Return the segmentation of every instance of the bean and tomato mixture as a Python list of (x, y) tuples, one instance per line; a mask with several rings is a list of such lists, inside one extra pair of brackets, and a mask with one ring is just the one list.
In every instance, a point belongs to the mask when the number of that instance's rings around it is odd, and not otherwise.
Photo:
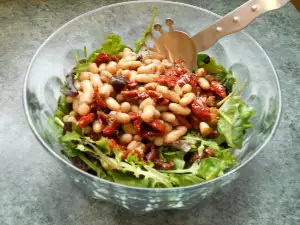
[(69, 122), (76, 123), (78, 127), (84, 130), (85, 135), (96, 141), (103, 137), (108, 138), (110, 147), (119, 149), (123, 154), (123, 160), (129, 154), (137, 154), (140, 160), (153, 161), (156, 168), (170, 168), (174, 164), (158, 162), (157, 158), (156, 149), (161, 146), (170, 145), (176, 142), (192, 128), (204, 137), (213, 138), (218, 137), (217, 127), (219, 116), (218, 102), (227, 97), (226, 88), (202, 68), (197, 69), (194, 73), (185, 68), (183, 60), (176, 60), (174, 64), (156, 54), (136, 54), (126, 47), (124, 51), (113, 57), (101, 51), (93, 63), (89, 64), (87, 72), (80, 72), (78, 81), (69, 76), (69, 86), (72, 91), (65, 93), (68, 102), (72, 104), (72, 111), (63, 117), (63, 122)]

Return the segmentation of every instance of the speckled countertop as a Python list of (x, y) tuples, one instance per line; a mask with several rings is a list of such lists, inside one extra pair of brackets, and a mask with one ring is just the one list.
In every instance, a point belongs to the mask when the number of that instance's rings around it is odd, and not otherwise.
[[(162, 224), (215, 225), (219, 224), (226, 225), (295, 225), (300, 224), (300, 133), (299, 113), (300, 105), (299, 99), (300, 93), (300, 14), (289, 4), (279, 11), (270, 13), (260, 18), (246, 29), (262, 46), (270, 57), (278, 73), (282, 89), (283, 101), (283, 114), (281, 122), (274, 138), (259, 155), (242, 170), (240, 178), (232, 184), (230, 189), (222, 190), (193, 209), (188, 211), (171, 211), (151, 213), (137, 216), (113, 205), (96, 201), (85, 196), (74, 187), (70, 179), (62, 172), (53, 159), (40, 145), (31, 132), (24, 115), (22, 105), (22, 88), (25, 72), (34, 53), (42, 42), (59, 27), (74, 17), (97, 7), (114, 3), (119, 1), (104, 1), (86, 0), (82, 1), (68, 0), (0, 0), (0, 44), (1, 48), (0, 59), (0, 165), (0, 225), (108, 225)], [(184, 0), (183, 2), (203, 7), (223, 15), (244, 2), (244, 0)]]

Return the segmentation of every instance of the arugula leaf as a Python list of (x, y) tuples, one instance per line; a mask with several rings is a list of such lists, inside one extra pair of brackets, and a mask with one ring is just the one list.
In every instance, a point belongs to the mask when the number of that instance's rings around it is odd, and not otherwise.
[(195, 175), (191, 174), (169, 174), (170, 181), (173, 183), (177, 186), (187, 186), (195, 184), (198, 184), (204, 182), (205, 180)]
[(164, 152), (163, 154), (165, 159), (168, 161), (170, 160), (171, 161), (175, 164), (175, 168), (178, 169), (183, 169), (185, 165), (185, 159), (184, 161), (185, 152), (181, 151), (178, 151), (174, 152)]
[(89, 64), (90, 63), (94, 62), (97, 56), (102, 50), (102, 48), (99, 48), (95, 50), (89, 55), (88, 60)]
[(195, 162), (191, 167), (187, 169), (175, 170), (170, 170), (160, 171), (166, 173), (185, 174), (192, 174), (205, 179), (205, 180), (209, 180), (214, 178), (221, 174), (222, 174), (223, 169), (227, 166), (218, 158), (214, 157), (209, 157), (201, 160), (199, 164)]
[(112, 151), (111, 150), (109, 147), (107, 138), (103, 137), (101, 137), (101, 139), (95, 142), (96, 146), (100, 148), (102, 151), (103, 152), (106, 154), (110, 155)]
[(227, 143), (229, 147), (236, 148), (242, 148), (243, 141), (244, 135), (245, 130), (251, 127), (253, 125), (249, 121), (250, 117), (254, 114), (253, 108), (247, 108), (245, 103), (242, 101), (240, 96), (232, 96), (231, 98), (227, 99), (221, 107), (219, 111), (220, 117), (217, 128), (218, 132), (225, 137)]
[(54, 114), (54, 117), (56, 117), (60, 119), (61, 121), (65, 115), (69, 114), (69, 113), (72, 109), (72, 104), (67, 102), (66, 97), (67, 96), (61, 95), (58, 100), (58, 105), (56, 110)]
[(125, 173), (124, 173), (117, 171), (109, 171), (109, 173), (112, 177), (114, 181), (114, 182), (119, 183), (124, 185), (140, 187), (148, 187), (149, 183), (149, 180), (141, 178), (133, 177), (135, 176)]
[(220, 82), (228, 91), (229, 92), (231, 92), (234, 84), (236, 83), (236, 79), (233, 77), (232, 72), (232, 71), (227, 72), (227, 70), (225, 70), (221, 72), (218, 72), (215, 74), (216, 80)]
[(208, 55), (204, 54), (198, 54), (197, 57), (197, 64), (198, 68), (203, 68), (205, 69), (207, 73), (212, 74), (217, 74), (215, 73), (226, 71), (226, 70), (223, 66), (216, 64), (216, 62), (214, 58), (210, 58)]
[(138, 178), (142, 178), (141, 177), (147, 180), (151, 181), (151, 185), (152, 187), (156, 187), (157, 185), (161, 185), (165, 187), (172, 187), (172, 183), (169, 181), (169, 177), (166, 175), (161, 173), (155, 169), (147, 165), (144, 165), (143, 168), (147, 170), (146, 171), (141, 168), (140, 166), (136, 165), (133, 163), (120, 162), (119, 165), (124, 172), (129, 172), (133, 173), (134, 176)]
[(122, 39), (120, 35), (114, 34), (113, 33), (106, 36), (106, 42), (102, 44), (102, 51), (103, 51), (108, 54), (113, 55), (117, 54), (119, 52), (123, 51), (127, 46), (123, 44), (122, 43)]
[(78, 133), (74, 132), (66, 132), (66, 133), (61, 139), (62, 142), (76, 141), (80, 141), (81, 139), (80, 140), (80, 135)]
[(71, 142), (62, 142), (61, 145), (63, 153), (67, 156), (71, 158), (74, 157), (82, 155), (82, 153), (78, 150), (76, 148), (77, 145), (75, 143)]
[(152, 32), (152, 29), (155, 17), (156, 17), (157, 9), (158, 8), (154, 8), (152, 15), (152, 17), (149, 24), (147, 28), (143, 33), (143, 34), (142, 38), (138, 41), (134, 42), (134, 44), (136, 47), (135, 53), (137, 53), (141, 50), (140, 49), (141, 44), (145, 43), (147, 34)]

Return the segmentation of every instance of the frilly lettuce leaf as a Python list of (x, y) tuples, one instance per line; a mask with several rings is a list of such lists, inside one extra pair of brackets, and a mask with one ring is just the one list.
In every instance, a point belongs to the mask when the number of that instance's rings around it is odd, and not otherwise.
[(224, 102), (224, 103), (220, 108), (219, 112), (220, 116), (217, 129), (220, 134), (224, 136), (228, 145), (233, 148), (242, 148), (244, 138), (244, 134), (246, 130), (252, 126), (249, 120), (254, 113), (253, 109), (250, 106), (249, 109), (243, 101), (242, 101), (240, 96), (232, 96)]

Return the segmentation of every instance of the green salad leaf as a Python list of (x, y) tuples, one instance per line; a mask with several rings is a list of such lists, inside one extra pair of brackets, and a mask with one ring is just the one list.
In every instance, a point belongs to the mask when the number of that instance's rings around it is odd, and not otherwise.
[(102, 48), (101, 48), (103, 52), (108, 53), (106, 54), (114, 55), (124, 50), (127, 46), (123, 44), (122, 43), (122, 39), (120, 35), (114, 34), (113, 33), (106, 36), (106, 42), (102, 44)]
[(67, 96), (61, 95), (58, 100), (58, 103), (57, 108), (54, 114), (54, 117), (56, 117), (60, 119), (61, 121), (65, 115), (69, 114), (69, 113), (72, 109), (72, 104), (67, 102), (66, 97)]
[(231, 92), (234, 84), (236, 83), (236, 79), (233, 77), (232, 72), (233, 71), (229, 71), (229, 73), (226, 69), (225, 71), (219, 72), (215, 74), (216, 80), (220, 82), (229, 92)]
[(220, 82), (228, 91), (229, 92), (231, 92), (234, 84), (236, 83), (236, 79), (233, 76), (231, 71), (227, 71), (222, 65), (218, 65), (215, 60), (215, 59), (210, 57), (206, 54), (198, 54), (197, 57), (197, 62), (198, 68), (203, 68), (207, 71), (206, 72), (215, 76), (216, 80)]
[(175, 168), (178, 169), (183, 169), (185, 166), (185, 159), (184, 161), (185, 152), (181, 151), (177, 151), (173, 152), (164, 152), (163, 154), (164, 158), (168, 161), (170, 160), (171, 161), (175, 164)]
[(205, 180), (193, 174), (169, 174), (170, 181), (177, 186), (187, 186), (195, 184), (198, 184), (204, 182)]
[(134, 176), (131, 174), (124, 173), (117, 171), (113, 170), (108, 173), (113, 177), (114, 182), (125, 185), (139, 187), (148, 187), (150, 182), (149, 180), (141, 178), (138, 178)]
[(240, 96), (232, 96), (226, 100), (220, 108), (219, 112), (220, 116), (217, 129), (220, 134), (224, 136), (228, 145), (233, 148), (242, 148), (244, 134), (246, 129), (250, 128), (253, 125), (249, 121), (250, 117), (255, 113), (251, 107), (248, 108), (244, 102), (242, 101)]
[(197, 176), (206, 180), (209, 180), (214, 178), (218, 176), (227, 166), (221, 159), (214, 157), (208, 157), (201, 160), (200, 163), (195, 162), (193, 165), (186, 169), (170, 170), (160, 171), (166, 173), (185, 174), (192, 174)]
[(150, 21), (149, 25), (145, 31), (144, 30), (142, 38), (138, 41), (134, 42), (134, 44), (136, 47), (135, 53), (136, 52), (137, 54), (140, 50), (140, 48), (141, 44), (145, 43), (147, 34), (152, 32), (152, 29), (155, 17), (156, 17), (157, 9), (156, 7), (153, 11), (151, 20)]

